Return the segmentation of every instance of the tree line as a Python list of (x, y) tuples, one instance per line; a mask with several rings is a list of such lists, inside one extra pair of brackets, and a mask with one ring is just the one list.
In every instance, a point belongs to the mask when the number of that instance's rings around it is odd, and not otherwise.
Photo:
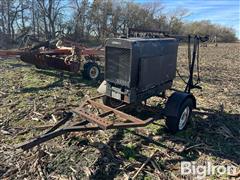
[(108, 37), (116, 37), (127, 32), (128, 27), (135, 28), (157, 29), (169, 32), (173, 34), (208, 34), (211, 36), (217, 36), (217, 41), (228, 42), (233, 42), (237, 40), (234, 30), (230, 28), (211, 23), (210, 21), (203, 21), (187, 23), (183, 22), (183, 17), (187, 15), (187, 10), (179, 9), (174, 12), (168, 13), (164, 13), (164, 8), (160, 2), (150, 3), (137, 3), (131, 0), (0, 0), (0, 34), (2, 39), (13, 41), (23, 34), (31, 34), (40, 39), (53, 39), (63, 34), (77, 41), (84, 41), (95, 40), (99, 42)]

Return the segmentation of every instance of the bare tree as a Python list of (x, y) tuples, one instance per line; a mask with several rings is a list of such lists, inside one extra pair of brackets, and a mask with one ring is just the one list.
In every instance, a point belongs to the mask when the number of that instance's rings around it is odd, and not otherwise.
[[(107, 37), (116, 37), (127, 32), (127, 28), (135, 28), (133, 27), (152, 29), (158, 29), (166, 31), (176, 34), (186, 34), (190, 33), (195, 34), (208, 34), (213, 37), (217, 36), (219, 42), (221, 41), (225, 41), (229, 42), (237, 40), (235, 33), (233, 29), (213, 24), (208, 21), (185, 23), (182, 18), (188, 15), (188, 11), (184, 9), (176, 9), (175, 11), (167, 13), (163, 10), (164, 8), (159, 1), (151, 1), (151, 3), (137, 3), (131, 0), (71, 0), (67, 1), (59, 0), (0, 0), (0, 27), (1, 41), (8, 42), (3, 39), (14, 40), (20, 34), (24, 32), (31, 32), (39, 38), (41, 39), (46, 38), (48, 39), (55, 38), (57, 32), (64, 32), (78, 41), (86, 40), (87, 41), (93, 40), (102, 41)], [(66, 8), (72, 11), (67, 13), (63, 10)]]
[(64, 7), (61, 3), (61, 0), (37, 0), (38, 4), (38, 6), (40, 13), (44, 26), (44, 31), (47, 37), (45, 37), (49, 39), (51, 38), (55, 38), (56, 29), (56, 25), (55, 23), (57, 19)]

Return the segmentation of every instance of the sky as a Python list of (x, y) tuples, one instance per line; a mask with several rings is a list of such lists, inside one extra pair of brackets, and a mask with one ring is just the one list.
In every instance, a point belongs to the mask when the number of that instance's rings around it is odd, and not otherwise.
[(222, 25), (233, 28), (236, 32), (238, 39), (240, 39), (240, 0), (136, 0), (135, 2), (143, 3), (154, 2), (160, 2), (164, 7), (164, 11), (167, 12), (172, 12), (178, 9), (186, 9), (188, 13), (187, 14), (183, 19), (185, 21), (192, 21), (209, 20), (213, 23), (221, 24)]

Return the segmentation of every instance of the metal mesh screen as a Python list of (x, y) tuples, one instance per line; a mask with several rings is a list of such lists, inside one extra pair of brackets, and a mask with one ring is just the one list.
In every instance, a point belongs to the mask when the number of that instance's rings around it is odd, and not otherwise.
[(124, 85), (128, 83), (130, 78), (129, 75), (130, 77), (130, 49), (120, 48), (111, 47), (107, 47), (106, 50), (106, 68), (105, 75), (106, 79), (119, 84)]

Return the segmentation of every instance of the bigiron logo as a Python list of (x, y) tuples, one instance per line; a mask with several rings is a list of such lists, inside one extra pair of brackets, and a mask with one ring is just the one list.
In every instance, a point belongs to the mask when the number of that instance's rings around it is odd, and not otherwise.
[(181, 175), (185, 176), (189, 176), (190, 175), (201, 179), (207, 176), (215, 175), (220, 176), (226, 175), (230, 176), (234, 176), (238, 174), (238, 171), (236, 166), (230, 165), (215, 165), (208, 161), (203, 164), (200, 164), (194, 161), (182, 161), (181, 164)]

